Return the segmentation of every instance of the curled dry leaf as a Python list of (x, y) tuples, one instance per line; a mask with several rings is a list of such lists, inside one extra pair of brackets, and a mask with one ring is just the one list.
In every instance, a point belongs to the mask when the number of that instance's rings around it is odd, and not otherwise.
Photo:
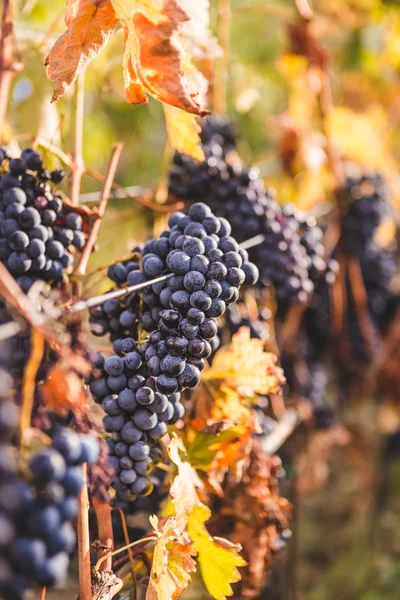
[(208, 381), (214, 379), (223, 380), (229, 386), (236, 389), (240, 388), (261, 394), (277, 393), (285, 381), (283, 371), (277, 364), (277, 357), (273, 354), (264, 351), (264, 344), (262, 340), (251, 338), (249, 327), (243, 327), (233, 336), (231, 344), (224, 346), (216, 354), (211, 368), (204, 373), (203, 379)]
[(224, 497), (224, 504), (218, 503), (219, 510), (213, 511), (213, 517), (209, 527), (214, 536), (220, 535), (228, 536), (232, 543), (239, 544), (242, 548), (242, 554), (247, 563), (241, 572), (242, 578), (235, 590), (235, 598), (254, 598), (258, 597), (265, 582), (266, 576), (274, 561), (274, 557), (281, 546), (281, 535), (287, 529), (291, 508), (290, 504), (280, 496), (278, 485), (277, 475), (280, 468), (280, 462), (278, 458), (265, 455), (258, 442), (255, 442), (248, 461), (245, 466), (242, 479), (239, 483), (231, 476), (226, 479), (223, 487)]
[(160, 101), (196, 114), (203, 114), (204, 110), (195, 94), (191, 93), (183, 76), (183, 70), (182, 61), (185, 55), (178, 36), (180, 26), (189, 20), (186, 14), (179, 6), (176, 0), (153, 0), (150, 5), (143, 2), (137, 2), (133, 11), (129, 0), (112, 0), (115, 11), (122, 25), (127, 33), (126, 38), (125, 53), (129, 54), (130, 60), (139, 82), (143, 88), (143, 93), (148, 93)]
[[(52, 101), (56, 101), (63, 96), (68, 88), (85, 68), (100, 52), (104, 48), (118, 21), (110, 0), (100, 0), (94, 3), (89, 0), (80, 0), (77, 12), (70, 22), (67, 31), (57, 40), (46, 59), (46, 64), (49, 78), (54, 82), (54, 90)], [(67, 6), (74, 13), (77, 5), (71, 3)], [(70, 20), (71, 14), (66, 18)]]
[(154, 515), (149, 519), (158, 537), (154, 549), (153, 558), (148, 589), (147, 588), (146, 600), (174, 600), (180, 596), (187, 588), (191, 580), (190, 574), (196, 570), (193, 557), (197, 554), (195, 548), (190, 542), (187, 535), (179, 528), (175, 517), (168, 517), (163, 526), (159, 529), (158, 520)]
[(170, 458), (178, 468), (178, 473), (173, 482), (170, 489), (170, 495), (175, 507), (175, 512), (178, 526), (182, 531), (186, 527), (188, 518), (195, 507), (201, 505), (197, 490), (203, 488), (203, 484), (192, 465), (188, 462), (182, 459), (182, 455), (186, 455), (186, 450), (182, 440), (174, 434), (171, 440), (167, 447), (168, 453)]
[(82, 381), (74, 371), (66, 369), (59, 365), (55, 365), (49, 372), (48, 377), (41, 388), (43, 398), (47, 406), (57, 414), (64, 414), (68, 411), (79, 412), (84, 412), (86, 407), (87, 401), (86, 395), (83, 389)]
[(194, 6), (185, 0), (151, 0), (147, 2), (140, 0), (134, 3), (128, 0), (67, 0), (66, 13), (67, 30), (56, 42), (46, 60), (49, 78), (54, 82), (53, 101), (60, 99), (77, 77), (105, 46), (118, 22), (124, 30), (125, 42), (122, 61), (126, 99), (129, 104), (147, 104), (149, 94), (166, 105), (167, 128), (171, 144), (174, 148), (199, 160), (204, 160), (204, 155), (200, 145), (199, 127), (194, 118), (182, 111), (202, 116), (206, 114), (205, 105), (208, 82), (192, 62), (191, 57), (203, 58), (218, 54), (218, 46), (209, 31), (208, 0), (202, 0)]

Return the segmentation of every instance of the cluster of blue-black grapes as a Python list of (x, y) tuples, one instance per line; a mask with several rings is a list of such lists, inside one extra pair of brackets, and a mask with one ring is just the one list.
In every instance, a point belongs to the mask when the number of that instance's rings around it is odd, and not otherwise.
[(238, 300), (241, 285), (254, 286), (258, 279), (258, 270), (248, 259), (248, 255), (231, 235), (231, 227), (226, 219), (216, 217), (205, 203), (196, 203), (190, 206), (188, 214), (176, 213), (171, 216), (168, 223), (170, 228), (159, 239), (147, 244), (143, 252), (143, 273), (149, 277), (154, 277), (162, 273), (165, 264), (172, 276), (157, 285), (155, 293), (164, 309), (160, 312), (159, 329), (152, 334), (145, 355), (147, 366), (151, 375), (155, 378), (158, 391), (168, 394), (194, 387), (200, 382), (200, 373), (204, 367), (204, 361), (212, 353), (212, 343), (218, 331), (216, 319), (224, 314), (227, 306)]
[(164, 231), (159, 238), (149, 241), (144, 245), (140, 267), (134, 260), (121, 263), (117, 266), (118, 276), (114, 265), (110, 275), (120, 283), (126, 279), (128, 285), (142, 283), (164, 274), (168, 279), (145, 288), (141, 294), (145, 311), (157, 322), (147, 341), (138, 346), (133, 334), (137, 329), (139, 306), (135, 304), (131, 326), (121, 322), (122, 311), (115, 305), (115, 315), (120, 315), (113, 336), (113, 355), (104, 360), (100, 355), (95, 363), (90, 387), (93, 397), (101, 404), (107, 415), (104, 420), (106, 430), (113, 434), (110, 443), (111, 462), (117, 475), (113, 485), (120, 499), (129, 501), (150, 491), (152, 487), (151, 472), (161, 455), (157, 442), (167, 431), (167, 425), (174, 423), (185, 415), (180, 392), (187, 388), (194, 388), (200, 381), (200, 373), (212, 351), (211, 343), (217, 333), (216, 318), (224, 314), (226, 306), (237, 301), (241, 284), (255, 285), (258, 275), (256, 267), (247, 261), (247, 255), (230, 235), (230, 225), (225, 219), (215, 217), (207, 205), (198, 202), (190, 207), (188, 214), (176, 213), (169, 218), (169, 230)]
[(137, 496), (150, 494), (155, 483), (153, 469), (162, 458), (162, 452), (157, 442), (167, 431), (167, 425), (174, 423), (184, 415), (184, 408), (180, 400), (180, 394), (165, 395), (157, 391), (154, 378), (149, 375), (145, 362), (145, 348), (138, 348), (133, 338), (123, 338), (114, 342), (114, 354), (105, 359), (100, 354), (95, 364), (90, 390), (96, 402), (100, 403), (106, 414), (104, 421), (105, 428), (113, 437), (108, 441), (110, 462), (115, 471), (113, 486), (119, 499), (125, 502), (132, 502)]
[(330, 265), (324, 258), (324, 249), (321, 243), (322, 233), (317, 226), (314, 218), (308, 218), (292, 206), (281, 206), (275, 201), (273, 191), (265, 189), (257, 168), (245, 168), (236, 157), (228, 161), (229, 154), (234, 147), (235, 138), (232, 134), (232, 125), (228, 122), (222, 123), (220, 118), (214, 123), (214, 117), (207, 119), (204, 125), (203, 146), (206, 158), (204, 162), (195, 162), (187, 155), (176, 153), (170, 174), (169, 193), (190, 203), (202, 201), (208, 204), (215, 215), (227, 218), (231, 224), (233, 235), (239, 243), (259, 235), (263, 235), (263, 241), (249, 251), (250, 258), (260, 270), (260, 284), (267, 286), (273, 284), (279, 302), (283, 305), (307, 299), (318, 279), (325, 278), (331, 283), (337, 270), (337, 264)]
[(82, 249), (85, 243), (85, 235), (82, 230), (82, 217), (74, 212), (66, 212), (61, 195), (52, 189), (52, 184), (60, 184), (65, 174), (60, 170), (50, 171), (43, 167), (43, 158), (33, 149), (24, 149), (20, 158), (10, 158), (4, 149), (0, 147), (0, 161), (3, 171), (0, 177), (0, 260), (15, 277), (24, 291), (28, 291), (33, 283), (38, 279), (50, 282), (58, 282), (62, 277), (63, 271), (73, 264), (72, 248)]
[(64, 581), (67, 575), (69, 556), (75, 549), (76, 539), (73, 523), (77, 517), (78, 509), (77, 496), (83, 485), (81, 466), (85, 462), (91, 465), (97, 461), (99, 451), (97, 439), (89, 435), (80, 435), (59, 425), (54, 426), (51, 432), (52, 445), (34, 453), (29, 461), (27, 474), (23, 477), (18, 474), (15, 450), (12, 443), (19, 420), (19, 411), (10, 399), (12, 379), (6, 371), (0, 371), (1, 392), (0, 401), (0, 525), (1, 529), (0, 550), (0, 596), (8, 600), (17, 600), (24, 597), (25, 591), (34, 584), (44, 587), (52, 587)]
[[(387, 189), (381, 176), (375, 172), (349, 176), (340, 194), (342, 215), (341, 220), (342, 234), (335, 252), (358, 261), (367, 295), (367, 306), (370, 318), (378, 334), (375, 340), (379, 341), (379, 332), (385, 327), (387, 308), (392, 294), (391, 285), (395, 270), (395, 247), (383, 247), (375, 240), (375, 234), (384, 217), (388, 215), (390, 210)], [(321, 354), (333, 342), (333, 329), (332, 325), (333, 315), (331, 298), (327, 286), (320, 282), (304, 318), (305, 328), (315, 348), (315, 355)], [(358, 364), (368, 363), (370, 359), (370, 352), (376, 350), (367, 347), (360, 328), (360, 318), (349, 277), (347, 274), (345, 284), (347, 298), (344, 329), (351, 358)]]

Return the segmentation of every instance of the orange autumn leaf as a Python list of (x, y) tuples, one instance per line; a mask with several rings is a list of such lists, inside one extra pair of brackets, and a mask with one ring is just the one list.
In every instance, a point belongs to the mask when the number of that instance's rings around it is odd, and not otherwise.
[(138, 81), (141, 85), (143, 94), (147, 93), (160, 101), (196, 114), (204, 114), (204, 110), (200, 103), (198, 94), (192, 93), (184, 76), (182, 62), (185, 56), (178, 34), (180, 26), (189, 19), (176, 0), (155, 0), (149, 5), (139, 1), (133, 11), (128, 0), (112, 0), (115, 11), (126, 32), (126, 40), (125, 53), (129, 56), (133, 70), (137, 75)]
[(50, 371), (48, 377), (41, 388), (42, 395), (47, 406), (57, 414), (63, 414), (69, 410), (81, 412), (85, 409), (86, 403), (86, 396), (82, 384), (82, 380), (72, 371), (63, 369), (61, 366), (56, 365)]
[(158, 539), (155, 545), (149, 583), (146, 595), (146, 600), (174, 600), (180, 596), (187, 588), (191, 580), (190, 574), (196, 570), (195, 566), (195, 562), (193, 558), (197, 553), (187, 536), (183, 531), (178, 528), (176, 519), (172, 516), (169, 516), (162, 528), (159, 528), (157, 517), (153, 515), (149, 520), (154, 529)]
[[(100, 0), (94, 3), (89, 0), (80, 0), (78, 10), (70, 22), (68, 29), (56, 42), (47, 57), (45, 62), (49, 78), (54, 82), (54, 90), (52, 101), (56, 101), (63, 96), (67, 89), (84, 69), (100, 52), (104, 48), (118, 21), (110, 0)], [(67, 8), (73, 12), (67, 16), (68, 21), (73, 14), (76, 8), (75, 4), (70, 3)]]
[(277, 357), (272, 353), (264, 352), (264, 341), (250, 337), (250, 331), (248, 327), (243, 327), (233, 336), (231, 344), (223, 347), (216, 354), (211, 368), (204, 373), (203, 380), (223, 380), (230, 387), (237, 389), (244, 388), (260, 394), (277, 393), (285, 380), (282, 369), (277, 364)]
[(125, 40), (124, 44), (123, 67), (124, 86), (125, 92), (126, 102), (131, 105), (138, 104), (148, 104), (148, 98), (142, 85), (139, 80), (135, 69), (132, 63), (130, 48), (127, 42), (129, 37), (127, 30), (125, 28), (124, 32)]
[(65, 22), (68, 27), (72, 21), (75, 17), (77, 13), (79, 6), (80, 0), (66, 0), (65, 17)]

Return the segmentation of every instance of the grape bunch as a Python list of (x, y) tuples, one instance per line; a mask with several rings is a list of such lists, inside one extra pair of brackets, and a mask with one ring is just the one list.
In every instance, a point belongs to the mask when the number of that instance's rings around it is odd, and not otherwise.
[(148, 276), (154, 277), (160, 274), (165, 263), (172, 276), (158, 286), (159, 300), (164, 309), (160, 313), (158, 330), (151, 334), (145, 353), (147, 368), (156, 381), (156, 389), (163, 394), (169, 394), (196, 386), (200, 380), (200, 373), (204, 366), (204, 361), (212, 352), (211, 342), (217, 333), (216, 319), (224, 314), (227, 306), (237, 301), (241, 285), (254, 285), (258, 278), (258, 270), (248, 259), (248, 255), (230, 235), (231, 227), (226, 219), (215, 217), (208, 206), (203, 203), (195, 203), (189, 209), (188, 214), (174, 213), (169, 220), (170, 231), (164, 232), (160, 238), (145, 246), (143, 253), (143, 272)]
[(376, 230), (379, 226), (384, 216), (388, 215), (388, 191), (385, 183), (381, 175), (375, 172), (361, 173), (354, 172), (348, 176), (343, 187), (340, 191), (339, 198), (342, 211), (341, 222), (343, 249), (350, 254), (359, 255), (365, 252), (365, 247), (370, 244)]
[(56, 170), (51, 172), (43, 166), (43, 158), (33, 149), (24, 149), (20, 158), (9, 158), (4, 150), (0, 148), (0, 161), (5, 171), (0, 177), (0, 259), (26, 293), (37, 279), (57, 283), (62, 277), (63, 271), (73, 264), (72, 248), (83, 248), (85, 241), (85, 235), (82, 230), (82, 217), (74, 212), (66, 212), (60, 194), (52, 189), (51, 184), (59, 184), (64, 176), (64, 171)]
[(189, 204), (202, 200), (210, 207), (215, 215), (228, 218), (231, 224), (233, 235), (239, 243), (260, 235), (264, 238), (249, 251), (250, 258), (260, 270), (260, 284), (264, 286), (274, 286), (278, 301), (283, 304), (301, 301), (305, 301), (312, 291), (316, 281), (325, 277), (330, 284), (334, 279), (335, 265), (331, 270), (324, 257), (324, 249), (321, 243), (322, 233), (315, 223), (315, 219), (308, 219), (290, 205), (282, 207), (275, 201), (273, 191), (265, 189), (257, 168), (245, 169), (237, 159), (228, 162), (226, 154), (231, 150), (234, 139), (228, 133), (224, 134), (218, 133), (219, 127), (212, 118), (207, 120), (204, 126), (203, 146), (206, 159), (202, 162), (195, 162), (187, 155), (176, 153), (174, 157), (174, 164), (170, 173), (169, 190), (172, 195), (183, 199)]
[(110, 441), (111, 462), (116, 472), (114, 486), (120, 499), (129, 501), (150, 491), (152, 487), (150, 474), (160, 453), (157, 442), (167, 431), (167, 425), (172, 424), (184, 416), (184, 408), (180, 400), (180, 391), (198, 385), (205, 360), (212, 352), (211, 342), (217, 333), (216, 318), (224, 313), (227, 305), (238, 299), (240, 286), (244, 283), (252, 285), (257, 281), (258, 271), (247, 259), (247, 255), (230, 235), (230, 224), (224, 219), (218, 219), (205, 204), (199, 203), (190, 207), (188, 215), (176, 213), (169, 218), (169, 230), (144, 245), (140, 271), (137, 262), (131, 270), (128, 264), (121, 263), (122, 268), (113, 269), (111, 275), (121, 283), (126, 278), (128, 285), (142, 283), (164, 274), (167, 279), (144, 288), (141, 295), (145, 313), (150, 313), (156, 324), (145, 343), (138, 345), (133, 335), (127, 335), (127, 330), (118, 329), (113, 336), (113, 354), (106, 359), (100, 356), (95, 360), (90, 387), (92, 395), (105, 411), (104, 426), (113, 437)]
[(116, 470), (113, 485), (119, 498), (126, 502), (132, 501), (138, 496), (148, 494), (152, 489), (152, 471), (163, 455), (157, 442), (167, 431), (167, 425), (174, 423), (184, 415), (184, 408), (177, 393), (166, 395), (157, 391), (155, 379), (149, 375), (144, 358), (146, 343), (139, 349), (132, 338), (124, 338), (114, 342), (114, 354), (105, 359), (99, 354), (94, 365), (90, 390), (96, 402), (100, 403), (106, 414), (104, 421), (105, 428), (113, 437), (108, 441), (111, 466)]
[(229, 119), (225, 117), (217, 115), (213, 115), (213, 116), (203, 120), (200, 136), (202, 144), (205, 145), (212, 143), (218, 144), (222, 149), (225, 156), (231, 151), (235, 150), (237, 145), (238, 133), (236, 125)]
[(251, 337), (267, 341), (270, 336), (269, 326), (268, 323), (272, 317), (272, 313), (269, 309), (261, 307), (256, 316), (250, 315), (247, 307), (243, 301), (238, 301), (237, 303), (230, 306), (229, 307), (226, 313), (225, 323), (229, 331), (230, 337), (237, 333), (241, 327), (249, 327)]
[[(2, 535), (0, 560), (2, 564), (0, 590), (6, 598), (15, 599), (22, 597), (25, 590), (35, 583), (43, 587), (51, 587), (65, 580), (69, 563), (69, 555), (75, 548), (76, 538), (72, 522), (77, 518), (78, 506), (77, 496), (83, 485), (81, 464), (85, 463), (92, 464), (98, 459), (98, 441), (90, 435), (79, 435), (73, 431), (57, 425), (52, 432), (52, 445), (36, 452), (32, 457), (28, 468), (30, 481), (24, 481), (16, 476), (14, 463), (5, 457), (2, 448), (0, 472), (1, 503)], [(2, 421), (1, 433), (4, 440), (4, 421)]]

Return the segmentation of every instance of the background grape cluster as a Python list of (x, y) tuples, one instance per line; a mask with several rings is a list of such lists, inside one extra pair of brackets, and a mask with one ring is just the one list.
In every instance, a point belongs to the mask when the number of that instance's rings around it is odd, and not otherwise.
[(212, 117), (204, 121), (202, 138), (206, 161), (196, 162), (186, 155), (175, 153), (173, 166), (170, 173), (169, 193), (190, 203), (201, 201), (207, 203), (216, 215), (226, 217), (231, 224), (233, 235), (239, 243), (260, 235), (264, 238), (249, 251), (250, 258), (260, 270), (260, 285), (274, 286), (278, 300), (282, 306), (295, 302), (304, 302), (311, 293), (316, 282), (323, 278), (332, 283), (338, 267), (333, 261), (325, 261), (322, 234), (313, 217), (308, 218), (291, 205), (282, 206), (277, 203), (273, 190), (265, 189), (257, 168), (245, 168), (234, 152), (236, 140), (231, 122)]
[(73, 211), (66, 211), (60, 194), (53, 190), (52, 185), (60, 183), (65, 175), (61, 170), (50, 171), (43, 167), (43, 158), (33, 149), (24, 149), (20, 158), (10, 158), (5, 150), (0, 147), (0, 159), (3, 171), (0, 177), (0, 260), (16, 278), (23, 290), (27, 292), (35, 281), (39, 279), (50, 282), (56, 282), (60, 280), (64, 271), (73, 265), (73, 257), (71, 250), (75, 248), (82, 249), (85, 243), (85, 235), (82, 230), (83, 226), (82, 217)]

